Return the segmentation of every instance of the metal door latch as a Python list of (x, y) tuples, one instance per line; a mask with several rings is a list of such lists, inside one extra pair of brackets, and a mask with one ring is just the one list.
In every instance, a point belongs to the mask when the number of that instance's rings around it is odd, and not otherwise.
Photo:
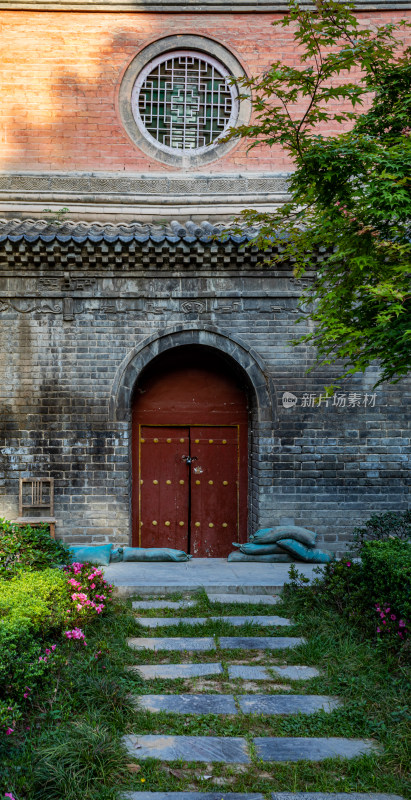
[(195, 456), (182, 456), (182, 460), (184, 460), (188, 466), (189, 465), (194, 461), (199, 459)]

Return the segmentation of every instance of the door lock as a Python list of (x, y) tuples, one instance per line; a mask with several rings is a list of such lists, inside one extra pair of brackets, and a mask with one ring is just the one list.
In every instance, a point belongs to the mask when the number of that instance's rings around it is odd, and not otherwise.
[(182, 460), (186, 462), (187, 465), (190, 465), (193, 461), (198, 460), (198, 457), (194, 456), (182, 456)]

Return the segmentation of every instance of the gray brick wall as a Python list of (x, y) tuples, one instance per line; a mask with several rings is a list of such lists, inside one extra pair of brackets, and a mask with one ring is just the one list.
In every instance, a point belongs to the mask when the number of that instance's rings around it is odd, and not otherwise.
[[(0, 517), (17, 517), (18, 477), (54, 476), (57, 534), (67, 542), (130, 542), (130, 420), (127, 405), (128, 389), (121, 386), (121, 366), (132, 351), (151, 339), (154, 352), (159, 331), (202, 331), (216, 331), (236, 359), (240, 340), (252, 363), (259, 364), (269, 389), (265, 408), (255, 406), (250, 419), (250, 530), (289, 519), (318, 531), (322, 542), (341, 553), (355, 525), (375, 511), (406, 509), (409, 503), (410, 381), (377, 388), (374, 407), (364, 405), (364, 394), (369, 394), (378, 372), (371, 370), (364, 376), (354, 376), (340, 392), (361, 394), (361, 406), (340, 408), (331, 404), (304, 408), (303, 395), (318, 395), (336, 374), (332, 369), (306, 373), (314, 355), (304, 347), (292, 348), (288, 342), (301, 329), (295, 325), (298, 288), (289, 271), (275, 273), (242, 260), (236, 271), (222, 260), (203, 258), (200, 272), (187, 253), (185, 263), (170, 267), (165, 254), (163, 267), (124, 260), (115, 245), (102, 247), (106, 255), (105, 266), (89, 252), (87, 262), (73, 249), (74, 259), (60, 254), (61, 264), (47, 252), (21, 245), (20, 261), (14, 251), (14, 262), (0, 268)], [(284, 409), (281, 397), (286, 390), (297, 396), (296, 406)], [(110, 400), (125, 404), (122, 414), (110, 413)], [(138, 372), (141, 356), (137, 352), (132, 367)]]

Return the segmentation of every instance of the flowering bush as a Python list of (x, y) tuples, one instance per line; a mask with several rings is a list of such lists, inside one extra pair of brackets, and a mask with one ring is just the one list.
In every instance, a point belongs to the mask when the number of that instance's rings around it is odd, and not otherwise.
[(410, 634), (410, 623), (400, 617), (390, 605), (382, 603), (380, 604), (376, 603), (375, 608), (377, 619), (376, 632), (380, 641), (383, 639), (386, 644), (394, 648), (398, 647), (398, 640), (403, 643)]
[[(406, 660), (410, 654), (409, 642), (411, 630), (411, 546), (408, 542), (393, 538), (385, 541), (380, 540), (364, 542), (361, 551), (361, 560), (353, 560), (349, 557), (333, 562), (318, 570), (320, 577), (311, 583), (292, 565), (289, 572), (291, 580), (284, 588), (285, 596), (298, 598), (302, 607), (307, 610), (325, 604), (359, 627), (365, 637), (376, 638), (382, 646), (394, 651), (401, 650), (401, 657)], [(375, 613), (379, 623), (375, 624)], [(408, 647), (403, 647), (408, 640)]]
[(63, 657), (63, 642), (71, 641), (86, 645), (86, 638), (82, 628), (102, 614), (111, 601), (112, 587), (105, 581), (102, 570), (89, 564), (76, 563), (66, 567), (63, 571), (51, 569), (35, 572), (19, 572), (10, 580), (0, 580), (0, 696), (6, 699), (0, 701), (0, 735), (11, 737), (39, 685), (43, 684), (57, 668)]
[(112, 587), (105, 581), (102, 570), (95, 566), (88, 564), (73, 563), (64, 570), (65, 574), (68, 575), (68, 585), (73, 590), (71, 596), (70, 621), (74, 620), (84, 623), (96, 614), (98, 615), (102, 613), (107, 603), (111, 602)]

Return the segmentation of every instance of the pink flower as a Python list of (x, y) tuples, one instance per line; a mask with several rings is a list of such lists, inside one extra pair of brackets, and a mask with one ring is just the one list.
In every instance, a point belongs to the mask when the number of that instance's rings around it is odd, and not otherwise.
[(393, 614), (391, 614), (390, 619), (394, 621), (395, 619), (396, 621), (396, 616)]
[(399, 627), (405, 627), (406, 623), (402, 620), (399, 620)]
[(380, 616), (381, 619), (385, 618), (385, 614), (382, 612), (381, 611)]
[(350, 567), (351, 566), (351, 562), (347, 562), (346, 565), (348, 567)]
[(51, 647), (51, 650), (54, 651), (56, 649), (57, 645), (55, 644), (54, 643)]
[(14, 731), (14, 729), (10, 727), (8, 727), (6, 731), (6, 735), (11, 735)]
[(6, 792), (4, 796), (5, 798), (9, 798), (11, 800), (17, 800), (11, 792)]
[(377, 633), (381, 633), (381, 630), (378, 626), (377, 629)]
[(26, 700), (29, 696), (29, 693), (27, 692), (26, 691), (23, 695), (23, 696)]
[(382, 623), (384, 625), (386, 625), (386, 621), (384, 619)]

